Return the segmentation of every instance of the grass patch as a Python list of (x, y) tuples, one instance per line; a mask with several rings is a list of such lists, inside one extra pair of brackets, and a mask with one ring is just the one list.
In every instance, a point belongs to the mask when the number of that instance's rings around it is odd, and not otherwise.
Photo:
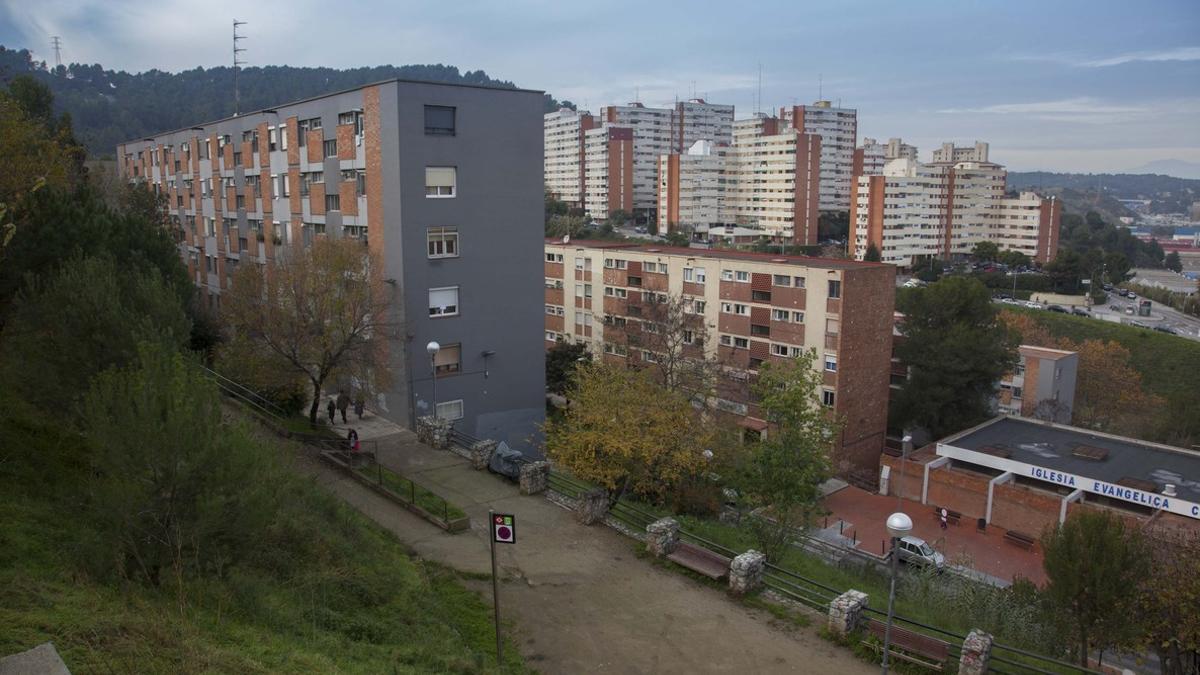
[[(288, 497), (253, 557), (239, 564), (180, 579), (166, 579), (158, 586), (115, 579), (107, 581), (87, 576), (76, 559), (77, 544), (92, 532), (87, 502), (80, 488), (82, 441), (51, 424), (16, 423), (0, 414), (0, 627), (0, 654), (10, 654), (53, 640), (72, 672), (219, 673), (459, 673), (528, 672), (514, 643), (506, 643), (504, 664), (497, 664), (490, 608), (477, 593), (464, 587), (456, 571), (411, 557), (393, 535), (299, 475), (282, 459), (275, 480), (285, 483)], [(275, 444), (262, 444), (261, 452), (281, 452)]]
[(356, 470), (363, 476), (381, 485), (411, 504), (417, 505), (432, 515), (444, 518), (446, 522), (466, 517), (466, 513), (460, 508), (433, 492), (398, 473), (379, 464), (360, 466)]

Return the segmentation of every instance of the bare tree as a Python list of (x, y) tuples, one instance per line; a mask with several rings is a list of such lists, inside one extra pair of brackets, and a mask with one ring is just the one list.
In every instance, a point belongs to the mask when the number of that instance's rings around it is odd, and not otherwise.
[(322, 389), (331, 377), (354, 376), (367, 388), (385, 386), (388, 374), (385, 342), (388, 332), (389, 305), (381, 281), (382, 263), (358, 241), (318, 239), (310, 248), (291, 247), (264, 269), (248, 264), (238, 270), (222, 305), (222, 317), (228, 329), (253, 347), (259, 355), (281, 369), (288, 369), (307, 378), (313, 389), (313, 401), (309, 411), (310, 422), (316, 422)]
[(645, 289), (637, 299), (631, 291), (624, 316), (606, 316), (606, 330), (622, 330), (628, 346), (627, 360), (631, 365), (647, 368), (653, 375), (656, 381), (667, 390), (681, 392), (696, 401), (706, 404), (713, 393), (719, 365), (708, 353), (710, 335), (701, 309), (695, 303), (704, 301)]

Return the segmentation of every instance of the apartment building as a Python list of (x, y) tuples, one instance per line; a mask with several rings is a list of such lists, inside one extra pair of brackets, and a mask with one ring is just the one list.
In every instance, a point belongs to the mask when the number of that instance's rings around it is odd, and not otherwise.
[(721, 145), (729, 145), (732, 141), (732, 131), (734, 119), (734, 105), (708, 103), (702, 99), (692, 99), (675, 104), (675, 112), (676, 142), (672, 152), (681, 154), (700, 141), (712, 142)]
[(979, 162), (984, 163), (989, 162), (989, 143), (976, 141), (972, 147), (960, 147), (950, 142), (945, 143), (939, 148), (934, 150), (932, 154), (932, 163), (939, 164), (955, 164), (961, 162)]
[(1039, 347), (1030, 345), (1019, 345), (1019, 361), (1014, 371), (1005, 375), (999, 383), (996, 408), (999, 413), (1025, 417), (1031, 417), (1061, 424), (1071, 424), (1079, 358), (1077, 352)]
[(658, 224), (660, 231), (684, 230), (710, 240), (718, 230), (724, 232), (730, 225), (749, 231), (755, 239), (764, 236), (801, 245), (816, 245), (818, 219), (820, 140), (816, 135), (801, 133), (782, 124), (778, 118), (758, 116), (733, 124), (733, 146), (723, 150), (711, 145), (696, 145), (684, 155), (675, 154), (660, 156)]
[(811, 349), (819, 354), (815, 366), (823, 379), (821, 402), (844, 423), (833, 454), (838, 474), (873, 488), (886, 429), (895, 269), (888, 265), (792, 256), (780, 256), (729, 250), (643, 246), (612, 242), (545, 241), (545, 347), (550, 348), (559, 340), (586, 344), (593, 354), (611, 363), (651, 368), (661, 357), (663, 325), (655, 320), (670, 302), (683, 309), (686, 327), (682, 332), (682, 355), (717, 358), (722, 367), (713, 405), (731, 415), (750, 437), (770, 432), (761, 410), (751, 396), (751, 386), (761, 363), (785, 361)]
[(620, 210), (631, 213), (635, 207), (635, 194), (637, 176), (635, 140), (633, 129), (604, 123), (599, 126), (585, 131), (583, 151), (584, 159), (584, 208), (591, 217), (598, 220), (606, 219), (610, 213)]
[[(123, 177), (166, 195), (170, 216), (181, 228), (180, 252), (199, 291), (215, 306), (238, 266), (266, 266), (290, 247), (305, 246), (320, 238), (357, 238), (382, 260), (397, 329), (386, 347), (394, 385), (379, 395), (374, 407), (391, 420), (412, 428), (417, 416), (433, 414), (455, 420), (455, 427), (473, 436), (501, 439), (524, 448), (544, 414), (544, 373), (528, 366), (543, 359), (535, 336), (541, 320), (536, 305), (523, 299), (536, 294), (536, 260), (542, 234), (528, 225), (542, 219), (542, 92), (392, 80), (158, 134), (116, 147)], [(424, 347), (431, 340), (443, 345), (433, 364)]]
[(585, 133), (597, 125), (591, 113), (564, 108), (544, 115), (544, 155), (544, 175), (546, 188), (558, 199), (578, 208), (584, 207), (585, 165)]
[[(1057, 253), (1061, 206), (1054, 198), (1044, 199), (1033, 193), (1026, 192), (1015, 198), (1005, 197), (1006, 172), (1001, 165), (975, 159), (924, 164), (907, 157), (888, 161), (881, 175), (861, 175), (856, 180), (850, 217), (855, 257), (862, 260), (871, 244), (881, 252), (882, 261), (908, 268), (922, 260), (934, 257), (943, 259), (969, 254), (978, 242), (993, 241), (1003, 250), (1018, 250), (1039, 262), (1051, 261)], [(986, 156), (987, 144), (977, 144), (966, 156)], [(934, 154), (944, 158), (953, 154), (953, 146), (945, 147)]]
[(708, 232), (710, 228), (731, 222), (725, 206), (726, 192), (726, 165), (729, 148), (704, 140), (695, 142), (685, 153), (659, 156), (657, 217), (659, 232), (674, 231), (682, 225), (695, 232)]
[(863, 138), (863, 144), (856, 148), (854, 153), (852, 173), (854, 180), (863, 175), (881, 175), (885, 164), (890, 160), (904, 157), (916, 161), (918, 157), (918, 151), (916, 146), (903, 143), (900, 138), (891, 138), (884, 145), (871, 138)]
[(855, 109), (835, 107), (828, 101), (818, 101), (813, 104), (780, 108), (780, 118), (787, 125), (796, 130), (820, 137), (820, 194), (819, 209), (844, 211), (850, 209), (854, 157), (857, 141), (857, 113)]
[[(677, 140), (675, 112), (672, 108), (652, 108), (636, 102), (625, 106), (607, 106), (601, 109), (600, 119), (603, 123), (628, 129), (632, 132), (633, 167), (632, 184), (632, 210), (650, 214), (657, 204), (657, 180), (658, 156), (671, 152)], [(598, 220), (607, 216), (592, 212), (589, 207), (589, 215)]]

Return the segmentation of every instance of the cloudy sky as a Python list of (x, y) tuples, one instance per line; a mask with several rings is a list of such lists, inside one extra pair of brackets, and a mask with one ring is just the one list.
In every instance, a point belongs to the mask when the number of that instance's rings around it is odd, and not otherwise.
[(760, 65), (763, 109), (826, 98), (859, 110), (859, 135), (883, 139), (897, 135), (927, 151), (942, 141), (990, 141), (994, 159), (1018, 170), (1112, 171), (1136, 167), (1148, 161), (1171, 158), (1200, 162), (1200, 0), (908, 0), (904, 1), (796, 0), (697, 2), (527, 0), (392, 2), (290, 0), (286, 2), (147, 0), (0, 0), (0, 45), (29, 48), (50, 61), (50, 35), (62, 36), (65, 62), (84, 62), (133, 71), (227, 65), (230, 60), (230, 20), (243, 19), (250, 65), (345, 66), (444, 62), (545, 91), (591, 108), (639, 99), (650, 106), (696, 95), (737, 106), (739, 118), (756, 111)]

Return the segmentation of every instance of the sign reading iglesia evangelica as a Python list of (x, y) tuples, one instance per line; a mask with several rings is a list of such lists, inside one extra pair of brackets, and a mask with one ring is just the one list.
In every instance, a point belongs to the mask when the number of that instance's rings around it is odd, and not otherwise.
[(936, 452), (940, 456), (987, 467), (1051, 483), (1188, 517), (1200, 519), (1200, 504), (1172, 496), (1114, 484), (1102, 480), (1051, 469), (1015, 460), (957, 447), (938, 442)]

